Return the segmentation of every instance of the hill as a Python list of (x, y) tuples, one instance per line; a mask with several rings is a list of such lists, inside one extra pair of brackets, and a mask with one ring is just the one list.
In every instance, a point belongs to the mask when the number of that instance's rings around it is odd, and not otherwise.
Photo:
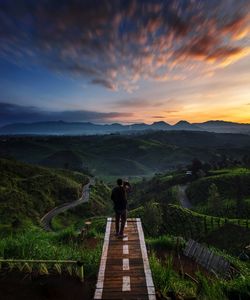
[(75, 170), (80, 170), (84, 168), (83, 163), (81, 157), (74, 152), (69, 150), (62, 150), (54, 153), (45, 158), (40, 161), (40, 164), (45, 166), (57, 168), (61, 168)]
[(30, 163), (41, 164), (45, 163), (48, 166), (56, 166), (63, 167), (71, 165), (70, 157), (71, 157), (75, 168), (77, 164), (79, 169), (83, 167), (96, 175), (105, 175), (122, 176), (137, 175), (141, 176), (146, 175), (151, 175), (156, 172), (162, 172), (169, 169), (174, 169), (178, 167), (184, 167), (188, 164), (196, 157), (204, 161), (211, 161), (215, 162), (225, 155), (229, 156), (236, 160), (242, 160), (243, 156), (248, 155), (250, 147), (250, 136), (238, 134), (221, 134), (198, 131), (157, 131), (153, 132), (132, 135), (108, 135), (57, 137), (4, 137), (0, 138), (0, 155), (3, 157), (10, 157)]
[(0, 185), (0, 205), (1, 225), (11, 226), (14, 228), (21, 226), (27, 222), (31, 223), (38, 224), (40, 219), (47, 211), (60, 204), (78, 199), (81, 194), (82, 185), (88, 181), (88, 177), (81, 173), (64, 170), (56, 170), (44, 168), (6, 159), (0, 159), (0, 168), (1, 172)]
[[(197, 211), (207, 213), (217, 216), (250, 218), (250, 169), (242, 168), (236, 168), (232, 169), (228, 168), (223, 170), (213, 171), (209, 173), (209, 176), (196, 180), (189, 185), (186, 192), (189, 199), (194, 206), (192, 207)], [(215, 196), (212, 190), (212, 186), (217, 191)]]

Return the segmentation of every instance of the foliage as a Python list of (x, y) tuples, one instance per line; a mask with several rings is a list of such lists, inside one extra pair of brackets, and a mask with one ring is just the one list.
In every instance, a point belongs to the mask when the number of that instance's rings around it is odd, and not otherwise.
[(160, 290), (165, 297), (169, 291), (183, 295), (187, 297), (191, 297), (195, 295), (195, 285), (189, 281), (181, 278), (173, 269), (173, 261), (172, 256), (168, 256), (163, 264), (157, 257), (153, 251), (149, 259), (151, 269), (156, 289)]
[(144, 209), (143, 223), (146, 228), (147, 228), (147, 232), (152, 236), (157, 236), (159, 233), (162, 223), (162, 214), (160, 206), (156, 203), (154, 201), (150, 201), (145, 204)]
[(208, 193), (208, 203), (210, 206), (214, 211), (218, 211), (218, 210), (220, 206), (220, 195), (219, 195), (217, 186), (216, 186), (213, 182), (209, 188)]
[(177, 237), (172, 235), (163, 235), (153, 238), (151, 237), (147, 239), (147, 245), (151, 248), (156, 249), (173, 250), (180, 249), (184, 248), (185, 244), (185, 240), (181, 237)]
[(224, 293), (220, 284), (220, 281), (216, 280), (210, 280), (202, 274), (198, 272), (197, 275), (198, 280), (197, 299), (202, 300), (225, 300), (227, 299)]
[(78, 199), (81, 192), (82, 185), (86, 183), (88, 179), (85, 175), (80, 173), (60, 170), (54, 170), (26, 164), (12, 160), (0, 159), (0, 168), (1, 172), (0, 185), (0, 206), (1, 224), (10, 225), (14, 228), (21, 227), (25, 227), (26, 222), (30, 221), (36, 224), (38, 224), (41, 217), (49, 210), (62, 203)]
[(71, 228), (57, 233), (48, 233), (35, 227), (22, 232), (19, 232), (10, 236), (2, 238), (0, 241), (0, 257), (7, 259), (33, 259), (37, 260), (41, 259), (48, 260), (75, 260), (83, 262), (86, 275), (91, 276), (97, 274), (101, 252), (101, 243), (98, 243), (94, 250), (89, 248), (80, 242), (75, 233)]
[[(30, 137), (3, 137), (0, 141), (0, 153), (2, 156), (7, 155), (26, 162), (39, 164), (45, 162), (51, 166), (66, 166), (75, 168), (79, 164), (77, 167), (88, 169), (92, 174), (99, 175), (114, 175), (112, 176), (135, 175), (142, 176), (167, 171), (165, 170), (175, 169), (179, 166), (184, 167), (196, 156), (201, 161), (211, 161), (223, 155), (231, 156), (235, 159), (238, 159), (249, 153), (250, 140), (247, 135), (220, 134), (204, 132), (171, 131), (156, 131), (151, 132), (145, 132), (138, 134), (125, 135), (113, 134), (112, 135), (92, 136)], [(65, 155), (65, 151), (70, 154), (71, 160)], [(59, 157), (54, 155), (59, 154)], [(55, 161), (50, 158), (55, 158)]]
[[(192, 182), (188, 187), (186, 191), (188, 197), (196, 210), (202, 212), (218, 216), (249, 218), (250, 214), (250, 204), (247, 200), (250, 196), (250, 169), (237, 168), (235, 169), (230, 169), (211, 172), (210, 176)], [(210, 194), (213, 193), (213, 196)]]

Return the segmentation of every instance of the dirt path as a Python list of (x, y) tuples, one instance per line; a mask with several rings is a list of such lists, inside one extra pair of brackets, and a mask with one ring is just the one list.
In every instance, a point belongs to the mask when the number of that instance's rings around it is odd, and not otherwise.
[(187, 185), (178, 185), (178, 198), (180, 202), (180, 203), (184, 208), (188, 208), (188, 209), (192, 208), (192, 205), (187, 197), (185, 192), (187, 187)]
[(89, 201), (90, 193), (90, 185), (94, 185), (95, 181), (93, 178), (89, 178), (89, 183), (83, 186), (82, 195), (78, 200), (71, 202), (67, 202), (60, 205), (54, 208), (44, 215), (41, 219), (41, 223), (44, 229), (48, 231), (53, 231), (51, 224), (52, 219), (57, 215), (79, 205), (83, 203), (87, 203)]

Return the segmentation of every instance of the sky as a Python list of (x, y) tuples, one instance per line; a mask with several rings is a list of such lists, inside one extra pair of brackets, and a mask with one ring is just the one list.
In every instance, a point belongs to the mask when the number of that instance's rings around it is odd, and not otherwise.
[(101, 123), (148, 123), (163, 121), (173, 124), (181, 120), (192, 122), (202, 122), (208, 120), (220, 120), (250, 123), (250, 0), (244, 0), (80, 0), (38, 0), (0, 0), (0, 125), (22, 122), (51, 121), (61, 120), (70, 122), (75, 121)]

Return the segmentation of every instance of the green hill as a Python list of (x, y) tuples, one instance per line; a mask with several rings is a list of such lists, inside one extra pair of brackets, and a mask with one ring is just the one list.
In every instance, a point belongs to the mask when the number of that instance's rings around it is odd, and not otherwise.
[(89, 136), (31, 137), (0, 137), (0, 152), (1, 156), (10, 156), (29, 163), (46, 164), (46, 166), (57, 167), (81, 168), (88, 169), (92, 174), (105, 176), (112, 175), (118, 176), (125, 175), (151, 175), (156, 172), (161, 172), (181, 166), (185, 166), (190, 163), (194, 157), (198, 157), (201, 161), (215, 161), (223, 155), (228, 155), (237, 160), (241, 160), (244, 155), (248, 155), (250, 146), (250, 136), (237, 134), (220, 134), (204, 132), (174, 131), (168, 132), (155, 132), (130, 135), (118, 135)]
[[(227, 169), (211, 172), (209, 176), (196, 180), (189, 185), (186, 192), (189, 199), (194, 206), (194, 210), (219, 216), (235, 217), (250, 218), (250, 169), (240, 168), (236, 168), (234, 169)], [(217, 199), (211, 204), (211, 186), (213, 185), (217, 192)]]
[(19, 162), (12, 160), (0, 159), (0, 168), (1, 172), (0, 183), (0, 205), (1, 225), (6, 225), (15, 227), (19, 226), (27, 221), (38, 224), (40, 219), (47, 211), (60, 204), (78, 199), (81, 193), (82, 185), (86, 183), (88, 180), (87, 176), (81, 173), (64, 170), (56, 170), (40, 167)]
[(40, 163), (40, 164), (48, 167), (61, 168), (74, 170), (78, 170), (82, 169), (83, 165), (83, 163), (81, 157), (74, 152), (69, 150), (62, 150), (54, 153), (43, 159)]

